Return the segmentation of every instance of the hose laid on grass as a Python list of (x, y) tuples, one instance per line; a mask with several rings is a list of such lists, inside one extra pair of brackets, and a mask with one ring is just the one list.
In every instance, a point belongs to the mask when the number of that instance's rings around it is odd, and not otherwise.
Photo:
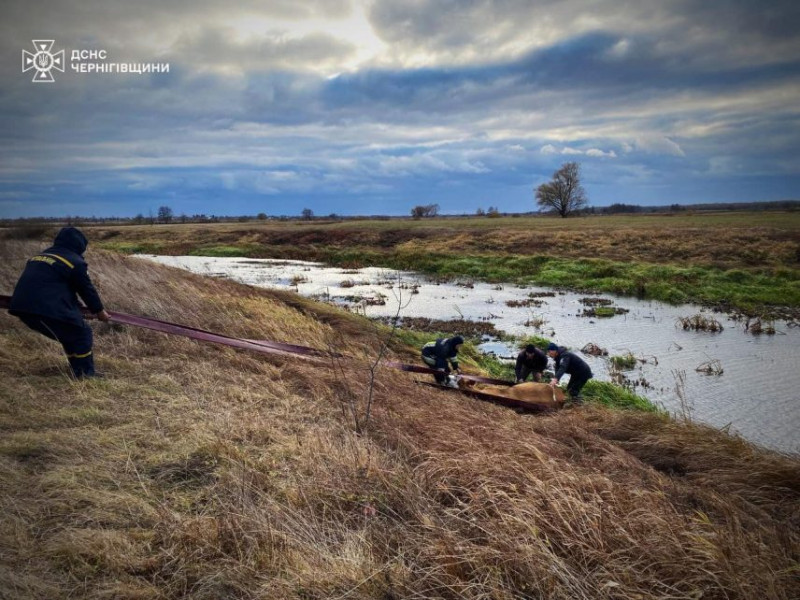
[[(110, 317), (110, 322), (139, 327), (161, 332), (170, 335), (176, 335), (200, 341), (220, 344), (236, 348), (268, 354), (299, 356), (319, 362), (321, 359), (341, 357), (342, 355), (305, 346), (273, 341), (236, 338), (192, 327), (152, 318), (137, 316), (107, 310)], [(430, 384), (436, 387), (458, 391), (474, 397), (508, 406), (536, 410), (546, 410), (546, 407), (484, 393), (477, 390), (445, 387), (437, 384)], [(435, 369), (393, 361), (384, 361), (383, 366), (408, 372), (431, 374), (438, 373)], [(465, 380), (490, 384), (512, 386), (513, 382), (474, 375), (462, 374), (461, 378)], [(10, 296), (0, 295), (0, 308), (8, 309), (10, 305)], [(92, 318), (84, 308), (86, 316)]]
[[(263, 340), (251, 340), (232, 337), (192, 327), (151, 318), (132, 315), (111, 311), (107, 311), (110, 317), (110, 322), (150, 329), (171, 335), (181, 336), (200, 341), (215, 343), (241, 349), (270, 354), (295, 355), (317, 358), (336, 356), (335, 354), (308, 347), (286, 343)], [(10, 305), (10, 296), (0, 295), (0, 308), (8, 309)], [(84, 315), (88, 318), (94, 317), (83, 307)]]

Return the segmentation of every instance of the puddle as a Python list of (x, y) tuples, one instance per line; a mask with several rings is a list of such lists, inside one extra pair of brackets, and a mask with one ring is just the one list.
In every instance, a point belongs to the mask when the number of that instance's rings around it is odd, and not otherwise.
[[(390, 317), (396, 315), (399, 301), (404, 305), (400, 316), (443, 320), (462, 319), (490, 322), (496, 330), (519, 336), (541, 335), (578, 351), (591, 342), (608, 351), (608, 357), (584, 355), (598, 379), (609, 381), (609, 356), (631, 354), (640, 359), (633, 370), (624, 372), (630, 380), (647, 382), (636, 390), (673, 414), (682, 411), (676, 389), (676, 373), (685, 372), (685, 390), (693, 419), (734, 432), (763, 446), (785, 452), (800, 453), (800, 329), (781, 321), (775, 321), (776, 335), (745, 333), (743, 323), (692, 305), (673, 306), (654, 301), (642, 301), (605, 294), (599, 297), (613, 302), (587, 301), (588, 294), (554, 292), (549, 288), (491, 284), (468, 281), (440, 284), (418, 274), (381, 268), (346, 270), (303, 261), (233, 258), (146, 256), (142, 257), (205, 275), (229, 277), (243, 283), (271, 288), (295, 290), (305, 296), (326, 298), (370, 317)], [(719, 332), (683, 330), (678, 319), (700, 313), (721, 322), (723, 330)], [(515, 349), (501, 342), (485, 342), (480, 348), (501, 357), (515, 356)], [(695, 370), (700, 365), (718, 360), (722, 375), (704, 374)], [(589, 307), (595, 310), (595, 316), (582, 316)], [(612, 307), (613, 317), (600, 309)]]

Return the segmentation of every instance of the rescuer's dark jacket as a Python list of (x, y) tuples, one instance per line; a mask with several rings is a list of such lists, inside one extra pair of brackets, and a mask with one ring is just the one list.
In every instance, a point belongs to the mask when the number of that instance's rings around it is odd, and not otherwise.
[(548, 362), (547, 357), (542, 351), (535, 347), (532, 358), (529, 358), (527, 352), (524, 350), (518, 354), (516, 361), (515, 370), (516, 378), (518, 379), (522, 378), (523, 367), (527, 367), (529, 372), (541, 372), (545, 370)]
[(435, 368), (447, 368), (448, 359), (454, 369), (458, 369), (459, 365), (457, 356), (458, 352), (456, 346), (463, 343), (463, 337), (459, 336), (445, 339), (437, 339), (436, 342), (430, 342), (423, 346), (422, 353), (423, 357), (427, 357), (435, 363)]
[(568, 351), (563, 347), (559, 347), (558, 354), (555, 359), (555, 364), (556, 368), (555, 379), (557, 382), (564, 374), (568, 374), (572, 377), (578, 377), (582, 379), (588, 379), (593, 377), (592, 371), (587, 363), (573, 352)]
[(82, 256), (88, 245), (88, 241), (81, 231), (73, 227), (61, 228), (54, 241), (53, 245), (29, 260), (15, 287), (10, 304), (9, 312), (14, 315), (38, 315), (77, 325), (83, 325), (83, 319), (78, 298), (79, 296), (93, 314), (103, 310), (103, 304), (88, 274), (88, 266)]

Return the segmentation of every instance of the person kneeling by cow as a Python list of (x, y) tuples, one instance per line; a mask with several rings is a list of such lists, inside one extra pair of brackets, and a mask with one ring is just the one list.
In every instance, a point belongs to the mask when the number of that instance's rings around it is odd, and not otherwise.
[(561, 377), (565, 374), (571, 375), (566, 389), (574, 405), (583, 405), (583, 399), (580, 393), (587, 381), (594, 376), (588, 364), (575, 353), (553, 343), (550, 343), (547, 349), (549, 356), (554, 359), (556, 368), (555, 376), (551, 379), (550, 384), (554, 389)]
[(438, 339), (434, 342), (429, 342), (424, 345), (422, 349), (422, 359), (425, 364), (430, 367), (438, 371), (434, 374), (436, 382), (443, 385), (447, 383), (448, 377), (451, 371), (448, 365), (448, 361), (455, 372), (460, 373), (458, 358), (457, 354), (464, 341), (462, 336), (457, 335), (451, 338)]
[(531, 375), (534, 382), (541, 382), (542, 378), (543, 372), (547, 366), (547, 356), (532, 344), (528, 344), (523, 351), (518, 354), (516, 361), (515, 369), (516, 383), (522, 383)]

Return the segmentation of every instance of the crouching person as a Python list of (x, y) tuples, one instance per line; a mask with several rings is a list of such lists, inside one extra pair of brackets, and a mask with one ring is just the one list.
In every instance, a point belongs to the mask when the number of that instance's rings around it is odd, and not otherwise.
[(93, 356), (93, 336), (91, 328), (84, 320), (78, 300), (78, 296), (99, 320), (108, 321), (109, 317), (88, 274), (88, 267), (82, 256), (88, 246), (87, 239), (80, 230), (72, 227), (61, 228), (55, 239), (53, 245), (29, 260), (15, 287), (10, 304), (9, 312), (18, 318), (30, 328), (60, 343), (66, 353), (73, 375), (77, 378), (100, 376), (95, 372)]
[(549, 357), (554, 358), (556, 369), (555, 375), (550, 384), (553, 388), (557, 385), (561, 377), (565, 374), (569, 374), (570, 378), (567, 387), (567, 391), (573, 404), (578, 405), (583, 404), (583, 399), (581, 395), (581, 391), (587, 381), (594, 376), (588, 364), (576, 354), (565, 349), (551, 342), (547, 348)]
[(515, 367), (516, 383), (523, 383), (530, 374), (534, 382), (540, 382), (542, 378), (543, 372), (547, 366), (547, 355), (532, 344), (528, 344), (523, 351), (518, 354)]
[(447, 381), (447, 377), (451, 371), (448, 365), (448, 361), (455, 372), (460, 372), (458, 358), (458, 352), (464, 341), (462, 336), (457, 336), (450, 338), (442, 339), (438, 339), (434, 342), (429, 342), (424, 345), (422, 349), (422, 359), (425, 364), (430, 367), (437, 370), (434, 376), (438, 384), (445, 384)]

